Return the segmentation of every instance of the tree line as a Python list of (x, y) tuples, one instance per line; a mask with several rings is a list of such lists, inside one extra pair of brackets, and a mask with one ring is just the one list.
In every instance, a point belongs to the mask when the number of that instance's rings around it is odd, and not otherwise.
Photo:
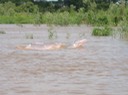
[[(30, 4), (30, 1), (32, 5), (36, 5), (39, 9), (40, 12), (48, 11), (53, 12), (61, 9), (62, 11), (65, 10), (69, 10), (72, 5), (76, 11), (80, 9), (80, 8), (84, 8), (86, 12), (87, 11), (88, 11), (91, 6), (91, 5), (95, 3), (97, 7), (95, 8), (99, 9), (103, 9), (105, 10), (109, 8), (111, 2), (112, 2), (114, 3), (120, 1), (118, 0), (58, 0), (58, 2), (54, 2), (50, 1), (52, 2), (47, 2), (44, 0), (45, 1), (36, 2), (33, 0), (0, 0), (0, 3), (12, 2), (13, 3), (17, 6), (22, 6), (20, 5), (25, 6), (23, 5), (28, 4), (28, 1)], [(29, 5), (28, 7), (30, 7)]]
[(2, 23), (9, 24), (18, 24), (16, 23), (25, 24), (29, 23), (32, 24), (55, 24), (60, 25), (79, 24), (88, 24), (101, 26), (106, 25), (115, 25), (117, 26), (121, 24), (122, 23), (126, 23), (127, 25), (128, 15), (128, 6), (124, 5), (126, 4), (124, 3), (118, 5), (114, 3), (118, 1), (110, 0), (63, 0), (65, 1), (60, 0), (57, 2), (45, 2), (47, 1), (39, 2), (35, 2), (32, 0), (0, 0), (0, 24), (4, 24)]

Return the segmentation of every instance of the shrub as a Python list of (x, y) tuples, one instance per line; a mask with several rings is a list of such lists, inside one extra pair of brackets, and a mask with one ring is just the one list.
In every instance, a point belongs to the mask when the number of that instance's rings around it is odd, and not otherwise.
[(24, 3), (19, 6), (18, 6), (16, 11), (19, 12), (33, 13), (38, 13), (39, 11), (39, 9), (37, 5), (33, 5), (35, 4), (31, 2), (28, 2)]
[(103, 15), (99, 17), (98, 16), (96, 24), (99, 25), (108, 25), (108, 20), (107, 16), (103, 16)]
[(111, 35), (112, 29), (107, 27), (103, 27), (105, 28), (94, 28), (92, 34), (92, 35), (97, 36), (107, 36)]
[(16, 8), (15, 4), (9, 1), (10, 2), (3, 3), (5, 4), (0, 4), (0, 15), (9, 16), (11, 16), (15, 14), (15, 10)]

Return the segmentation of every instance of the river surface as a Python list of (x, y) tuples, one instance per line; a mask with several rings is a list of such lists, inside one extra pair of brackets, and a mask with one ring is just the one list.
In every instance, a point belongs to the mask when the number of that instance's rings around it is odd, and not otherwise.
[[(122, 40), (117, 38), (109, 37), (97, 37), (91, 36), (92, 27), (84, 25), (78, 26), (49, 26), (43, 25), (39, 26), (31, 25), (0, 25), (0, 31), (5, 31), (5, 34), (0, 34), (0, 95), (128, 95), (128, 41)], [(85, 38), (88, 40), (83, 49), (70, 49), (52, 50), (40, 51), (24, 50), (20, 50), (16, 49), (16, 45), (25, 45), (31, 43), (37, 42), (48, 43), (59, 42), (68, 44), (72, 44), (74, 41)], [(54, 32), (53, 37), (48, 33)]]

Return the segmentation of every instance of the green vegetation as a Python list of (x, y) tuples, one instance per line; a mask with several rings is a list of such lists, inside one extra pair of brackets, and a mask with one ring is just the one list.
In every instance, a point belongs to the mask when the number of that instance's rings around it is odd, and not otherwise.
[(124, 22), (126, 23), (121, 23), (119, 28), (118, 26), (116, 33), (115, 33), (116, 35), (118, 30), (118, 34), (120, 35), (120, 38), (125, 39), (127, 39), (128, 41), (128, 22)]
[(94, 28), (92, 34), (92, 35), (97, 36), (108, 36), (112, 34), (112, 29), (107, 27), (102, 27), (104, 28)]
[[(102, 26), (106, 25), (113, 26), (118, 26), (120, 22), (124, 22), (124, 21), (128, 20), (128, 5), (127, 7), (125, 3), (118, 5), (111, 3), (97, 3), (93, 1), (95, 0), (80, 0), (77, 5), (75, 2), (76, 2), (75, 0), (69, 3), (71, 3), (71, 4), (66, 6), (66, 5), (61, 6), (61, 8), (54, 5), (57, 5), (53, 3), (44, 4), (46, 3), (44, 2), (43, 1), (41, 6), (39, 3), (33, 2), (29, 2), (32, 0), (27, 1), (23, 0), (20, 1), (19, 3), (15, 1), (13, 0), (10, 2), (11, 0), (8, 2), (4, 2), (9, 0), (6, 0), (2, 2), (4, 3), (0, 3), (0, 24), (51, 24), (60, 25), (79, 24), (90, 24), (96, 26)], [(22, 2), (24, 1), (24, 3), (20, 3), (22, 1)], [(106, 7), (105, 4), (108, 4)]]
[[(104, 27), (103, 29), (99, 28), (94, 29), (92, 34), (95, 35), (101, 35), (105, 36), (110, 35), (110, 30), (105, 26), (110, 27), (120, 27), (120, 31), (124, 31), (126, 32), (121, 32), (126, 35), (128, 30), (127, 28), (128, 24), (126, 24), (128, 20), (128, 7), (127, 2), (123, 2), (119, 4), (116, 4), (113, 2), (118, 1), (119, 0), (64, 0), (64, 2), (62, 2), (62, 0), (57, 1), (59, 2), (35, 2), (32, 0), (1, 0), (0, 3), (0, 24), (18, 24), (16, 25), (25, 24), (32, 24), (36, 25), (45, 24), (52, 25), (50, 24), (59, 25), (63, 25), (78, 24), (76, 25), (83, 24), (89, 24), (93, 26)], [(57, 34), (53, 32), (55, 32), (56, 31), (49, 30), (49, 39), (58, 37), (57, 36)], [(68, 35), (67, 38), (69, 38)], [(109, 1), (114, 1), (112, 2)], [(105, 32), (100, 32), (103, 31)], [(125, 23), (125, 27), (124, 25)]]
[(57, 37), (57, 32), (53, 30), (53, 27), (51, 25), (48, 29), (48, 38), (51, 39), (56, 39)]

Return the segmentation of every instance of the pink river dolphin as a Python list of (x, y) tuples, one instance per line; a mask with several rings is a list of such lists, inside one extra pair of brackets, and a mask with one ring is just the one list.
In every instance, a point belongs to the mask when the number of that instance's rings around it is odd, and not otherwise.
[(74, 43), (70, 46), (67, 45), (63, 43), (58, 43), (50, 44), (46, 44), (38, 43), (38, 42), (33, 44), (29, 44), (25, 46), (19, 46), (15, 47), (18, 49), (25, 50), (56, 50), (66, 48), (83, 48), (85, 44), (87, 41), (86, 39), (81, 39), (83, 40), (79, 40)]

